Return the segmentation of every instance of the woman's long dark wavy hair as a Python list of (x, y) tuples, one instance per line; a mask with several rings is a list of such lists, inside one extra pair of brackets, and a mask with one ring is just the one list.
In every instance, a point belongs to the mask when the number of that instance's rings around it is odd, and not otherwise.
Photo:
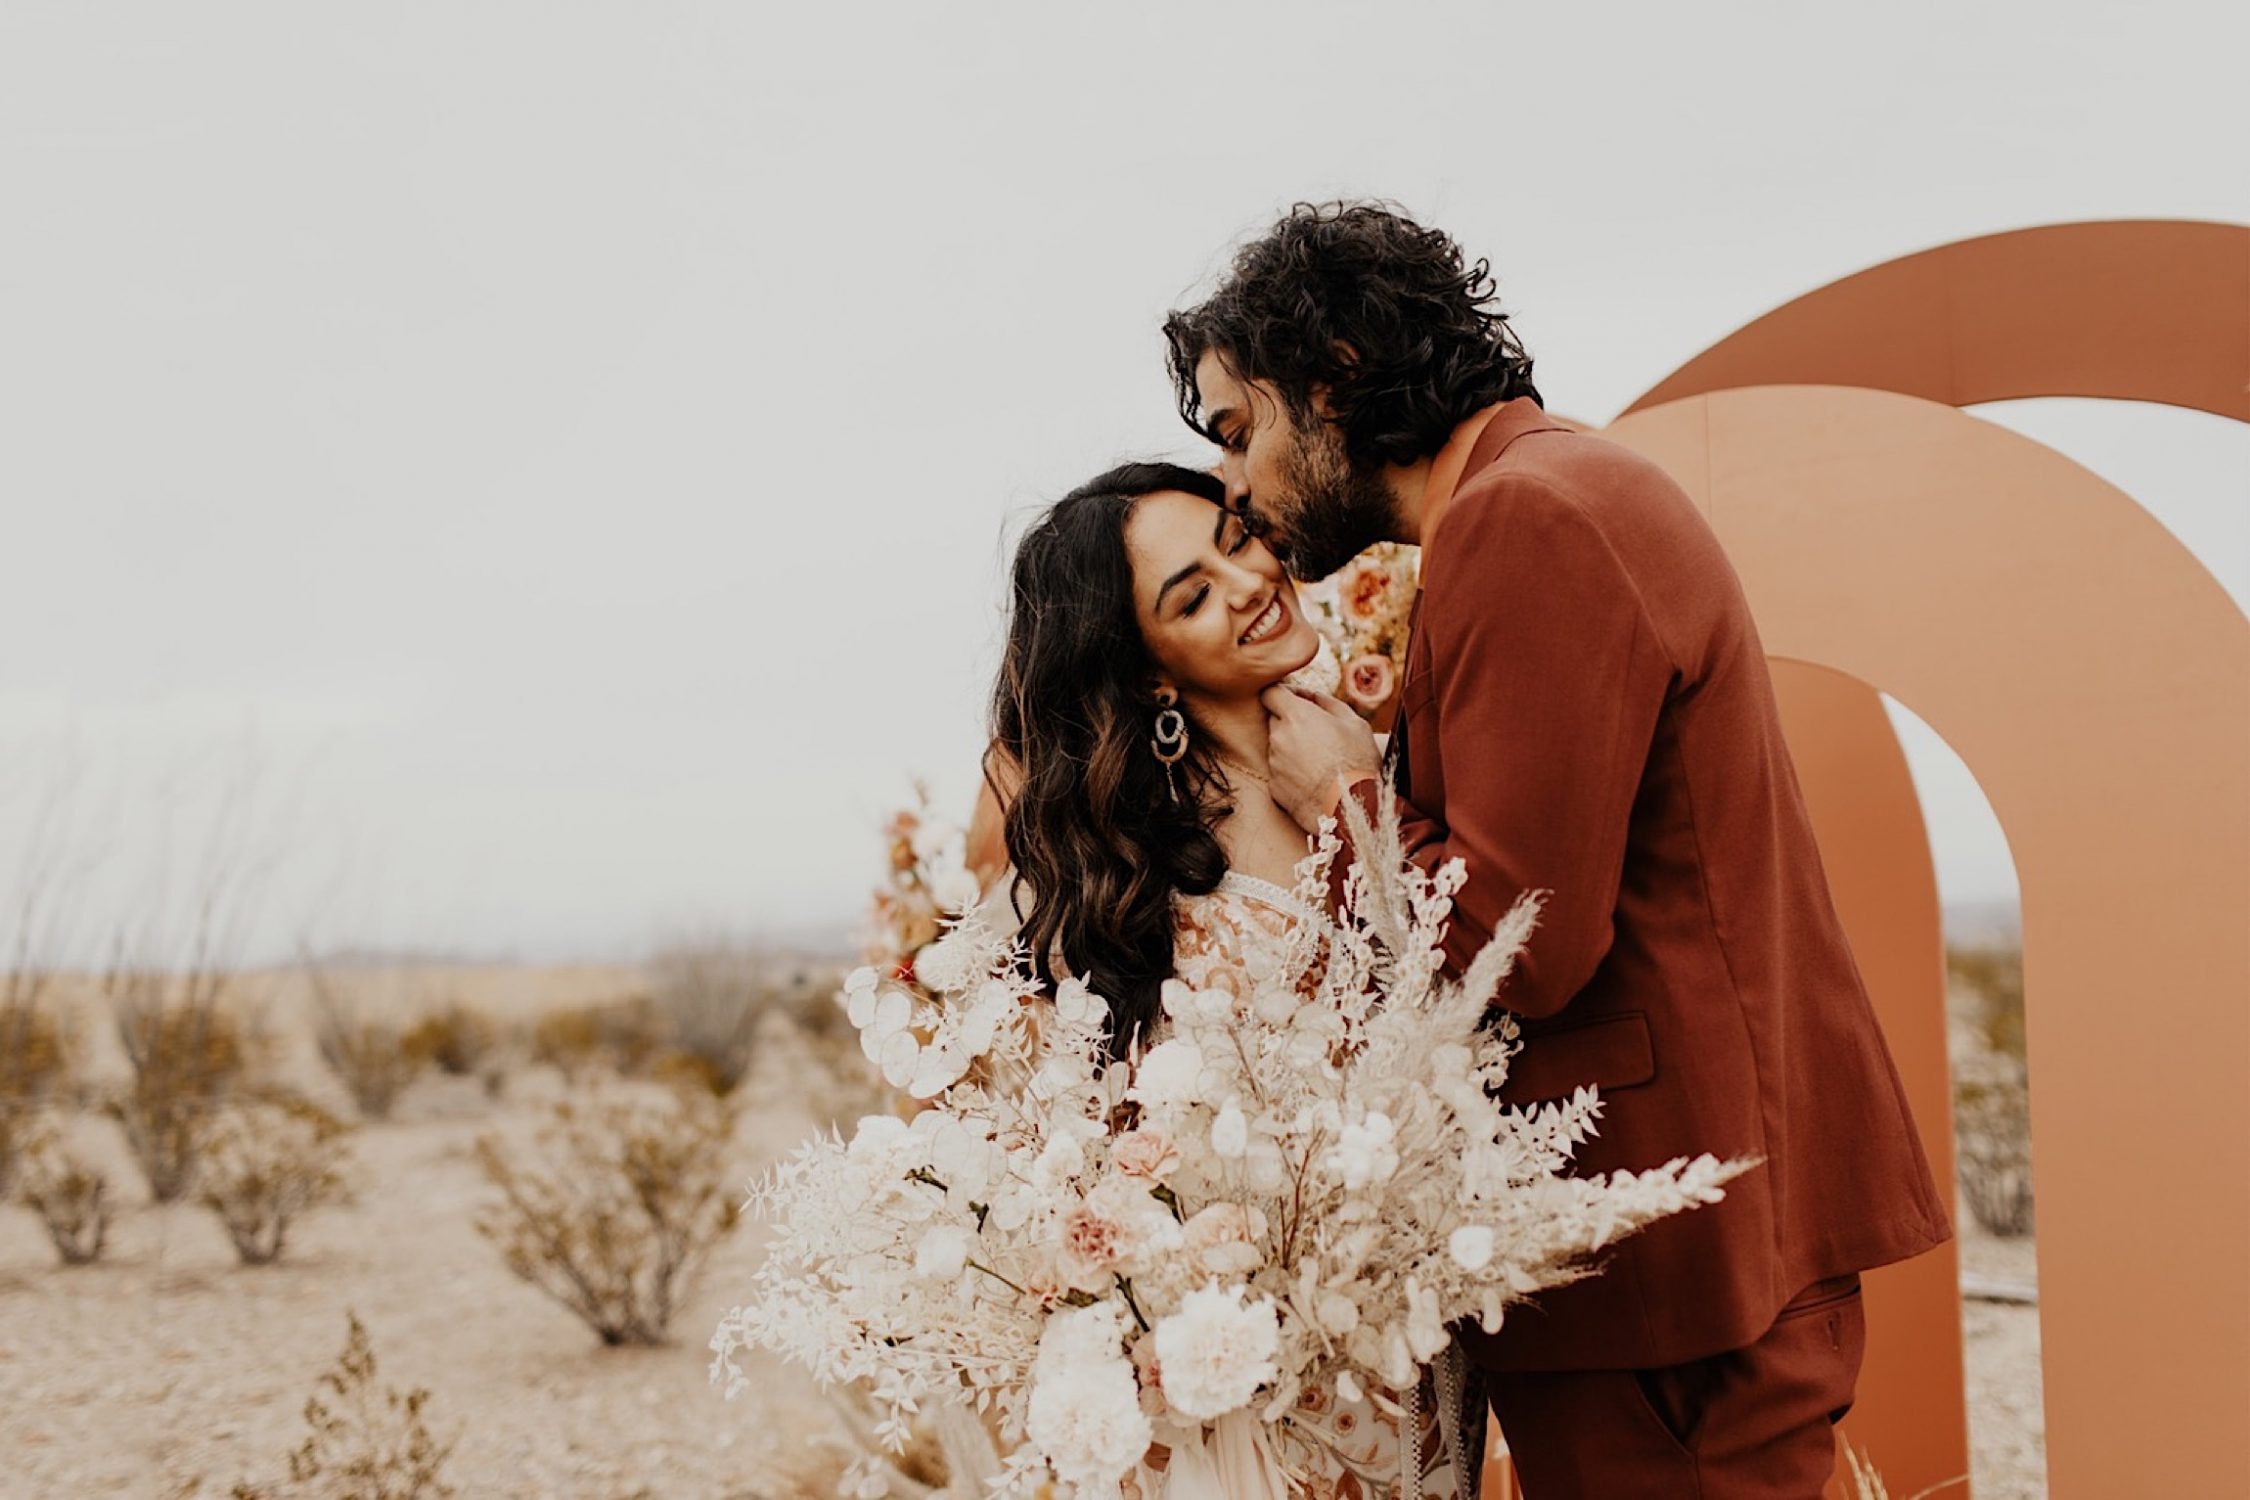
[(1173, 896), (1211, 891), (1226, 871), (1226, 859), (1211, 828), (1224, 811), (1225, 780), (1191, 723), (1190, 750), (1170, 777), (1152, 752), (1156, 666), (1136, 617), (1125, 525), (1140, 498), (1177, 490), (1224, 505), (1224, 485), (1211, 475), (1164, 462), (1115, 467), (1060, 499), (1024, 536), (1015, 555), (1006, 645), (992, 704), (993, 749), (1022, 780), (1006, 801), (1005, 840), (1016, 874), (1024, 940), (1043, 979), (1052, 985), (1062, 970), (1086, 980), (1112, 1007), (1111, 1055), (1120, 1055), (1156, 1021), (1161, 984), (1174, 971)]
[(1204, 353), (1216, 351), (1238, 379), (1272, 381), (1301, 429), (1311, 422), (1317, 392), (1324, 394), (1354, 464), (1410, 464), (1439, 452), (1458, 424), (1488, 405), (1524, 395), (1538, 400), (1531, 359), (1500, 308), (1487, 260), (1468, 263), (1454, 239), (1380, 203), (1298, 203), (1265, 234), (1239, 251), (1223, 284), (1200, 306), (1170, 314), (1164, 326), (1169, 366), (1181, 415), (1191, 427), (1216, 441), (1203, 419), (1193, 372)]

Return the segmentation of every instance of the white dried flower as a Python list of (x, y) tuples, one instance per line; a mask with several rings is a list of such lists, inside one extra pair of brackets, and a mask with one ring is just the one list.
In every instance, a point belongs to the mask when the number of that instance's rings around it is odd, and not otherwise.
[(1332, 646), (1323, 638), (1315, 656), (1286, 679), (1286, 684), (1302, 691), (1334, 697), (1342, 681), (1342, 669)]
[(872, 1022), (878, 993), (878, 975), (873, 967), (861, 967), (848, 975), (843, 988), (848, 1019), (855, 1028), (865, 1028)]
[(1078, 1487), (1113, 1489), (1142, 1457), (1153, 1439), (1153, 1429), (1141, 1407), (1133, 1368), (1122, 1352), (1124, 1314), (1112, 1303), (1097, 1303), (1090, 1307), (1062, 1311), (1052, 1316), (1040, 1341), (1028, 1403), (1026, 1433), (1064, 1482)]
[(1245, 1304), (1243, 1287), (1212, 1284), (1187, 1294), (1177, 1312), (1157, 1322), (1153, 1332), (1167, 1402), (1174, 1410), (1197, 1420), (1210, 1421), (1247, 1405), (1262, 1386), (1278, 1377), (1279, 1328), (1275, 1303), (1265, 1298)]
[(1358, 1123), (1345, 1125), (1340, 1133), (1336, 1147), (1328, 1153), (1324, 1163), (1326, 1169), (1340, 1178), (1345, 1189), (1354, 1192), (1388, 1179), (1397, 1169), (1399, 1158), (1393, 1146), (1395, 1127), (1387, 1114), (1371, 1111)]
[(915, 1273), (922, 1277), (949, 1281), (961, 1275), (965, 1268), (970, 1248), (970, 1236), (957, 1225), (942, 1224), (928, 1230), (921, 1239), (916, 1253)]
[(1495, 1238), (1490, 1227), (1482, 1225), (1465, 1225), (1453, 1231), (1448, 1240), (1448, 1252), (1451, 1258), (1462, 1270), (1473, 1273), (1484, 1270), (1490, 1263), (1495, 1251)]
[(1237, 1104), (1231, 1102), (1223, 1107), (1211, 1125), (1210, 1141), (1213, 1152), (1222, 1159), (1232, 1160), (1241, 1158), (1249, 1148), (1249, 1132), (1247, 1118)]
[(1081, 979), (1072, 976), (1057, 986), (1054, 1004), (1056, 1016), (1069, 1025), (1080, 1027), (1098, 1027), (1106, 1023), (1110, 1007)]
[(1406, 1282), (1407, 1317), (1404, 1330), (1408, 1346), (1417, 1362), (1426, 1363), (1434, 1359), (1447, 1345), (1448, 1337), (1435, 1295), (1418, 1278), (1409, 1277)]
[(1194, 1102), (1204, 1066), (1203, 1054), (1193, 1041), (1175, 1037), (1151, 1049), (1133, 1071), (1133, 1083), (1128, 1096), (1150, 1109), (1160, 1111), (1182, 1108)]
[(952, 914), (960, 914), (975, 906), (982, 895), (981, 885), (976, 876), (965, 868), (958, 867), (945, 871), (932, 882), (931, 889), (932, 898), (940, 910)]
[(975, 981), (983, 967), (984, 943), (970, 924), (958, 926), (919, 951), (913, 960), (915, 978), (935, 992), (958, 992)]

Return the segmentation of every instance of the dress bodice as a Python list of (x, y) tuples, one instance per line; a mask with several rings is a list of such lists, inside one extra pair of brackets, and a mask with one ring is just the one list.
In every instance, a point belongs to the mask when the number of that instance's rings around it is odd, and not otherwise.
[(1325, 914), (1307, 905), (1290, 890), (1269, 881), (1230, 870), (1212, 892), (1178, 897), (1175, 904), (1175, 973), (1195, 989), (1222, 989), (1246, 998), (1248, 984), (1281, 972), (1288, 961), (1291, 944), (1327, 925)]

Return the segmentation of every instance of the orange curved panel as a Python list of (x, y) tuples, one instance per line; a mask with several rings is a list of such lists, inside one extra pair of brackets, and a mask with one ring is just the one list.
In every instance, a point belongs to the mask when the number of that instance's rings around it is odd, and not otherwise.
[(2190, 221), (2135, 220), (2054, 225), (1965, 240), (1878, 265), (1809, 293), (1752, 322), (1690, 361), (1635, 402), (1628, 412), (1722, 389), (1779, 384), (1842, 385), (1899, 392), (1954, 406), (2029, 397), (2084, 396), (2157, 402), (2250, 420), (2250, 226)]
[(2050, 1484), (2058, 1495), (2250, 1494), (2250, 1461), (2237, 1436), (2250, 1382), (2250, 1092), (2240, 1082), (2250, 1051), (2250, 774), (2250, 623), (2194, 558), (2128, 496), (2038, 443), (1945, 406), (1873, 389), (1776, 387), (1719, 391), (1624, 417), (1606, 434), (1662, 462), (1703, 504), (1744, 581), (1769, 655), (1830, 668), (1900, 698), (1949, 740), (1979, 779), (2010, 838), (2022, 887)]
[[(1945, 965), (1938, 889), (1920, 803), (1906, 759), (1879, 695), (1851, 676), (1800, 661), (1778, 660), (1770, 664), (1783, 724), (1833, 897), (1901, 1078), (1934, 1175), (1951, 1200), (1954, 1166), (1945, 1001)], [(1868, 1350), (1845, 1437), (1875, 1457), (1893, 1495), (1910, 1495), (1969, 1472), (1957, 1247), (1950, 1242), (1925, 1255), (1866, 1274)]]

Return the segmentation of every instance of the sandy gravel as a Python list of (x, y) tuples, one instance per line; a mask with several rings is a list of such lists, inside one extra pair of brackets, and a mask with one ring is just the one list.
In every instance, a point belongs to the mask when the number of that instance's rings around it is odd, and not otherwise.
[[(546, 1070), (521, 1070), (496, 1104), (471, 1080), (429, 1076), (409, 1090), (392, 1119), (353, 1136), (357, 1202), (307, 1219), (281, 1265), (241, 1268), (216, 1221), (201, 1207), (149, 1205), (115, 1125), (81, 1116), (73, 1137), (123, 1184), (123, 1210), (103, 1265), (61, 1270), (32, 1214), (18, 1205), (0, 1206), (0, 1496), (40, 1500), (112, 1495), (167, 1500), (224, 1496), (236, 1479), (275, 1479), (303, 1432), (301, 1411), (315, 1379), (342, 1349), (347, 1308), (367, 1325), (387, 1384), (429, 1386), (435, 1425), (461, 1436), (447, 1474), (473, 1500), (754, 1500), (791, 1493), (770, 1476), (800, 1459), (828, 1425), (820, 1401), (795, 1376), (775, 1374), (731, 1407), (706, 1383), (708, 1333), (758, 1260), (757, 1231), (748, 1226), (721, 1250), (665, 1349), (605, 1350), (571, 1315), (511, 1278), (471, 1223), (487, 1192), (469, 1151), (483, 1129), (523, 1130), (563, 1083)], [(1976, 1302), (1964, 1308), (1977, 1500), (2024, 1500), (2044, 1494), (2036, 1309)], [(814, 1070), (805, 1054), (779, 1046), (762, 1056), (738, 1145), (740, 1178), (811, 1130), (818, 1107), (801, 1099)], [(1964, 1214), (1966, 1268), (2010, 1281), (2034, 1281), (2031, 1244), (1983, 1237)], [(521, 1013), (546, 986), (514, 972), (475, 997), (497, 1013)], [(280, 1002), (285, 1064), (310, 1083), (309, 1046)], [(584, 971), (559, 986), (575, 998), (596, 997), (618, 977)]]
[[(15, 1499), (223, 1496), (237, 1479), (276, 1479), (303, 1433), (302, 1408), (316, 1378), (342, 1350), (348, 1308), (368, 1327), (384, 1383), (429, 1386), (434, 1424), (461, 1437), (447, 1471), (464, 1496), (559, 1500), (684, 1500), (765, 1495), (766, 1457), (820, 1424), (817, 1407), (792, 1384), (779, 1382), (730, 1406), (707, 1381), (707, 1335), (757, 1262), (757, 1232), (747, 1225), (715, 1257), (700, 1291), (677, 1320), (672, 1348), (607, 1351), (568, 1313), (509, 1276), (471, 1221), (487, 1190), (469, 1152), (480, 1130), (524, 1128), (562, 1083), (544, 1071), (526, 1071), (495, 1106), (473, 1080), (425, 1078), (401, 1102), (394, 1120), (355, 1134), (356, 1203), (307, 1218), (280, 1265), (242, 1268), (216, 1219), (198, 1206), (149, 1204), (115, 1125), (93, 1117), (75, 1122), (73, 1139), (127, 1188), (109, 1254), (94, 1268), (60, 1269), (35, 1217), (19, 1205), (0, 1209), (0, 1497)], [(742, 1179), (771, 1146), (792, 1144), (813, 1127), (798, 1110), (767, 1107), (746, 1119), (740, 1141)], [(774, 1072), (802, 1078), (803, 1069), (776, 1058)]]
[[(2038, 1308), (2027, 1305), (1970, 1300), (1963, 1307), (1964, 1357), (1969, 1413), (1973, 1492), (1977, 1500), (2041, 1500), (2046, 1494)], [(1984, 1233), (1963, 1206), (1956, 1219), (1963, 1226), (1962, 1263), (1965, 1272), (2014, 1283), (2036, 1284), (2035, 1248), (2032, 1239), (2001, 1240)]]

